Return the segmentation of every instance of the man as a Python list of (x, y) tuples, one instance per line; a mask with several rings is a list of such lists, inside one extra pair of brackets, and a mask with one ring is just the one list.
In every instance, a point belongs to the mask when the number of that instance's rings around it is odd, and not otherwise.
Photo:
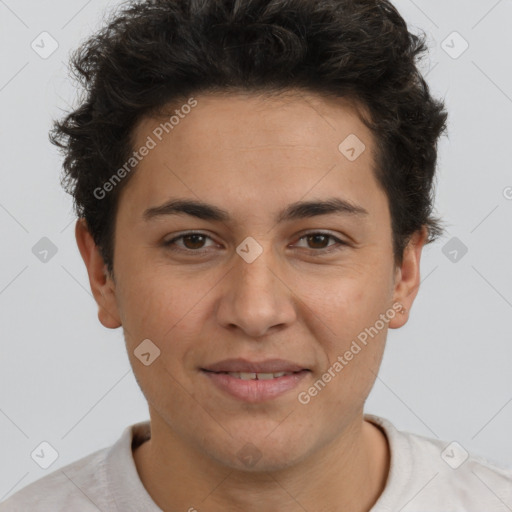
[(88, 94), (79, 108), (55, 126), (51, 139), (65, 151), (64, 183), (74, 199), (78, 217), (76, 237), (98, 307), (99, 321), (107, 328), (122, 327), (132, 368), (149, 405), (150, 421), (128, 427), (118, 443), (61, 469), (15, 494), (0, 510), (205, 511), (426, 511), (500, 511), (512, 507), (512, 472), (473, 457), (451, 466), (440, 457), (447, 444), (396, 430), (388, 420), (364, 413), (364, 404), (378, 374), (388, 330), (403, 327), (419, 288), (421, 248), (441, 234), (440, 222), (432, 216), (432, 189), (439, 137), (447, 125), (442, 103), (432, 98), (416, 66), (416, 57), (425, 50), (424, 41), (408, 32), (405, 22), (389, 2), (373, 0), (160, 0), (130, 3), (74, 55), (74, 65)]

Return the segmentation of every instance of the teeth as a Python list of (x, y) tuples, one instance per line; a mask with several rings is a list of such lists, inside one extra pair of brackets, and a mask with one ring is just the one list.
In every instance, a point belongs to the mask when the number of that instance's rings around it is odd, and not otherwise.
[[(258, 380), (269, 380), (275, 378), (276, 375), (277, 377), (277, 374), (267, 373), (258, 373), (257, 376)], [(281, 376), (280, 374), (279, 376)]]
[(242, 380), (249, 380), (256, 379), (256, 373), (245, 373), (241, 372), (240, 371), (238, 379), (239, 378)]
[(243, 380), (267, 380), (293, 374), (290, 372), (265, 373), (259, 373), (237, 372), (228, 372), (228, 375)]

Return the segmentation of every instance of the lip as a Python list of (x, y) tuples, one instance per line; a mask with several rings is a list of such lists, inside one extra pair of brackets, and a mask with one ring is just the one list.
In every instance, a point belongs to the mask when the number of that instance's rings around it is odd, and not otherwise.
[(250, 361), (242, 358), (238, 358), (234, 359), (227, 359), (201, 368), (202, 370), (206, 370), (212, 372), (235, 372), (260, 373), (299, 372), (305, 370), (309, 370), (307, 367), (288, 361), (281, 359), (269, 359), (259, 362)]
[[(243, 380), (225, 373), (218, 373), (201, 369), (201, 373), (207, 377), (218, 389), (231, 396), (243, 401), (253, 403), (262, 402), (276, 398), (297, 387), (300, 381), (304, 379), (311, 371), (304, 369), (291, 374), (266, 380)], [(276, 372), (267, 372), (270, 373), (278, 373)]]

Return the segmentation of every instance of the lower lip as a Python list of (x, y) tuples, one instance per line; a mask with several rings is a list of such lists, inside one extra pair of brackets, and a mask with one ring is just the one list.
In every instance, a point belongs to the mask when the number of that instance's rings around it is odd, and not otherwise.
[(234, 397), (247, 402), (256, 403), (275, 398), (295, 388), (304, 377), (311, 372), (306, 370), (288, 375), (266, 380), (243, 380), (224, 373), (215, 373), (202, 370), (202, 373), (208, 377), (218, 388)]

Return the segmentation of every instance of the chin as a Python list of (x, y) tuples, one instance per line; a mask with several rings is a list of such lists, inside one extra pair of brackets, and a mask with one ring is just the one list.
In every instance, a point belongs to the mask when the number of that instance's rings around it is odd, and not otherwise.
[(307, 456), (308, 448), (304, 443), (305, 436), (298, 430), (288, 431), (283, 429), (278, 435), (274, 424), (273, 428), (250, 428), (245, 431), (243, 436), (235, 436), (228, 452), (225, 444), (218, 446), (213, 442), (208, 444), (207, 450), (217, 461), (234, 470), (252, 472), (252, 473), (278, 471), (283, 470), (299, 462)]

